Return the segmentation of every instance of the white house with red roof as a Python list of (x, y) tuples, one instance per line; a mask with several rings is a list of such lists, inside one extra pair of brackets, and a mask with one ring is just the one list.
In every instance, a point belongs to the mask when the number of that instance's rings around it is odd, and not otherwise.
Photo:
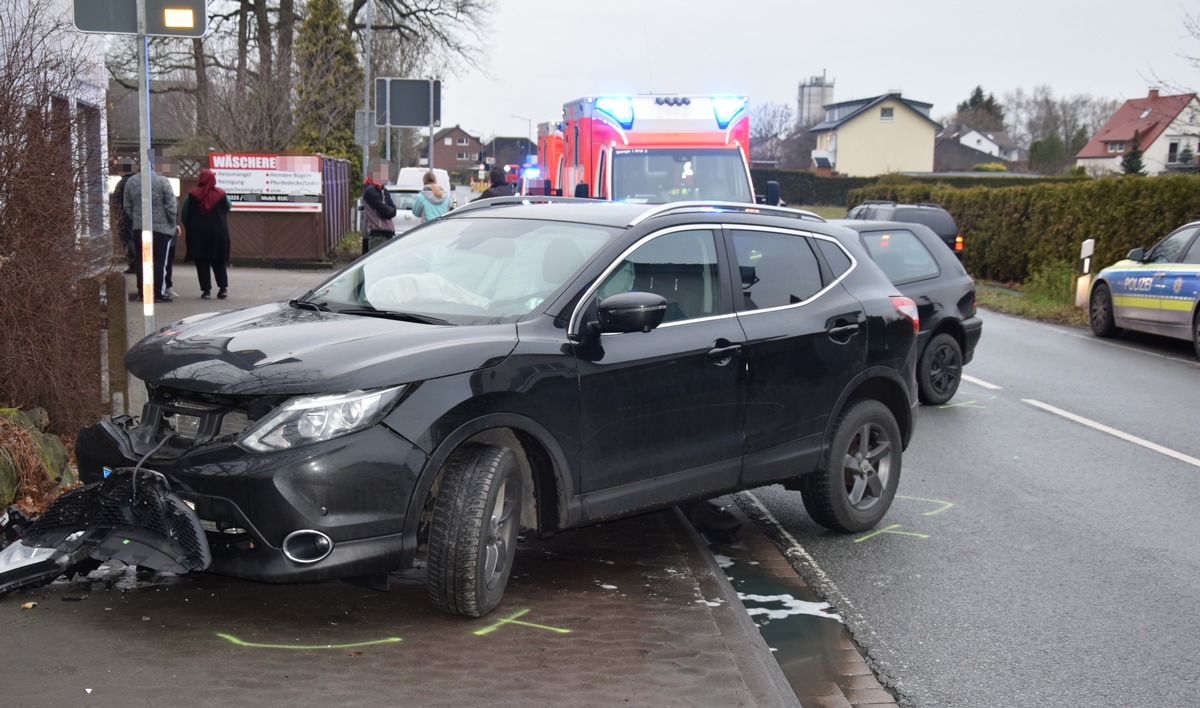
[(1161, 174), (1184, 166), (1179, 157), (1190, 152), (1194, 159), (1200, 152), (1200, 104), (1195, 93), (1167, 96), (1161, 96), (1158, 89), (1150, 89), (1147, 97), (1127, 100), (1089, 141), (1076, 157), (1076, 165), (1084, 167), (1089, 174), (1122, 173), (1122, 159), (1133, 150), (1135, 139), (1143, 154), (1142, 159), (1145, 173), (1152, 175)]

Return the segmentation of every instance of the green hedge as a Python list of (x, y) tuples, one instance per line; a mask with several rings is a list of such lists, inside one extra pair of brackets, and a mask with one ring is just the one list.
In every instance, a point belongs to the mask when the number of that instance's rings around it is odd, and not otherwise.
[(1022, 283), (1030, 274), (1046, 267), (1076, 266), (1082, 241), (1095, 238), (1094, 272), (1121, 259), (1134, 247), (1149, 247), (1179, 225), (1200, 218), (1200, 175), (1174, 175), (1149, 177), (1109, 177), (1098, 180), (1068, 179), (996, 189), (979, 186), (964, 188), (910, 181), (886, 181), (853, 189), (847, 194), (847, 207), (868, 199), (886, 199), (901, 202), (933, 202), (943, 205), (954, 217), (965, 240), (964, 264), (975, 277)]
[(899, 183), (966, 188), (974, 186), (995, 187), (1027, 186), (1031, 184), (1058, 183), (1072, 183), (1082, 181), (1077, 177), (1048, 177), (998, 176), (986, 173), (951, 177), (943, 176), (916, 177), (912, 176), (888, 175), (881, 177), (825, 177), (807, 171), (768, 169), (752, 169), (751, 174), (756, 193), (765, 194), (766, 181), (773, 180), (779, 182), (782, 199), (792, 206), (851, 206), (848, 195), (851, 191), (879, 183)]

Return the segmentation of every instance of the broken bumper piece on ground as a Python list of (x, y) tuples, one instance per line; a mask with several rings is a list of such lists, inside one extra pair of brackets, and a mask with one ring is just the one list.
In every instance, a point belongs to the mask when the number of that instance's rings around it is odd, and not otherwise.
[(64, 574), (71, 574), (89, 564), (117, 560), (131, 566), (180, 574), (207, 569), (211, 561), (210, 551), (200, 522), (193, 510), (172, 492), (166, 480), (156, 472), (120, 467), (102, 481), (63, 493), (46, 512), (21, 532), (19, 537), (0, 552), (0, 597), (20, 588), (43, 585)]

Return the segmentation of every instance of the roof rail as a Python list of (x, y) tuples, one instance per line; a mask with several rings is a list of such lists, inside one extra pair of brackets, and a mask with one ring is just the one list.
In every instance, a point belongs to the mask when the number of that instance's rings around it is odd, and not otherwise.
[(518, 204), (561, 203), (595, 203), (600, 200), (582, 198), (538, 195), (512, 195), (483, 199), (476, 199), (451, 211), (446, 215), (457, 215), (469, 211), (473, 211), (493, 207)]
[(916, 204), (916, 206), (926, 207), (930, 207), (943, 208), (941, 204), (937, 203), (927, 202), (921, 202)]
[(896, 204), (896, 202), (889, 200), (866, 200), (859, 203), (859, 205), (882, 204)]
[(659, 205), (640, 214), (630, 222), (628, 226), (633, 226), (649, 219), (677, 212), (696, 211), (757, 213), (768, 215), (781, 216), (819, 222), (825, 222), (824, 218), (812, 212), (784, 207), (771, 206), (739, 202), (701, 201), (685, 201), (683, 202), (673, 202)]

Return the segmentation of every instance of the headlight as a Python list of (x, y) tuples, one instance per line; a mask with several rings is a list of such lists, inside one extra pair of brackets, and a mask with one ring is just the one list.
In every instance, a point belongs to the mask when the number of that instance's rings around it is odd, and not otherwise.
[(253, 451), (264, 452), (282, 450), (327, 440), (367, 428), (376, 423), (389, 411), (406, 386), (401, 386), (371, 391), (354, 391), (344, 394), (293, 398), (273, 412), (244, 434), (240, 442), (245, 447)]

